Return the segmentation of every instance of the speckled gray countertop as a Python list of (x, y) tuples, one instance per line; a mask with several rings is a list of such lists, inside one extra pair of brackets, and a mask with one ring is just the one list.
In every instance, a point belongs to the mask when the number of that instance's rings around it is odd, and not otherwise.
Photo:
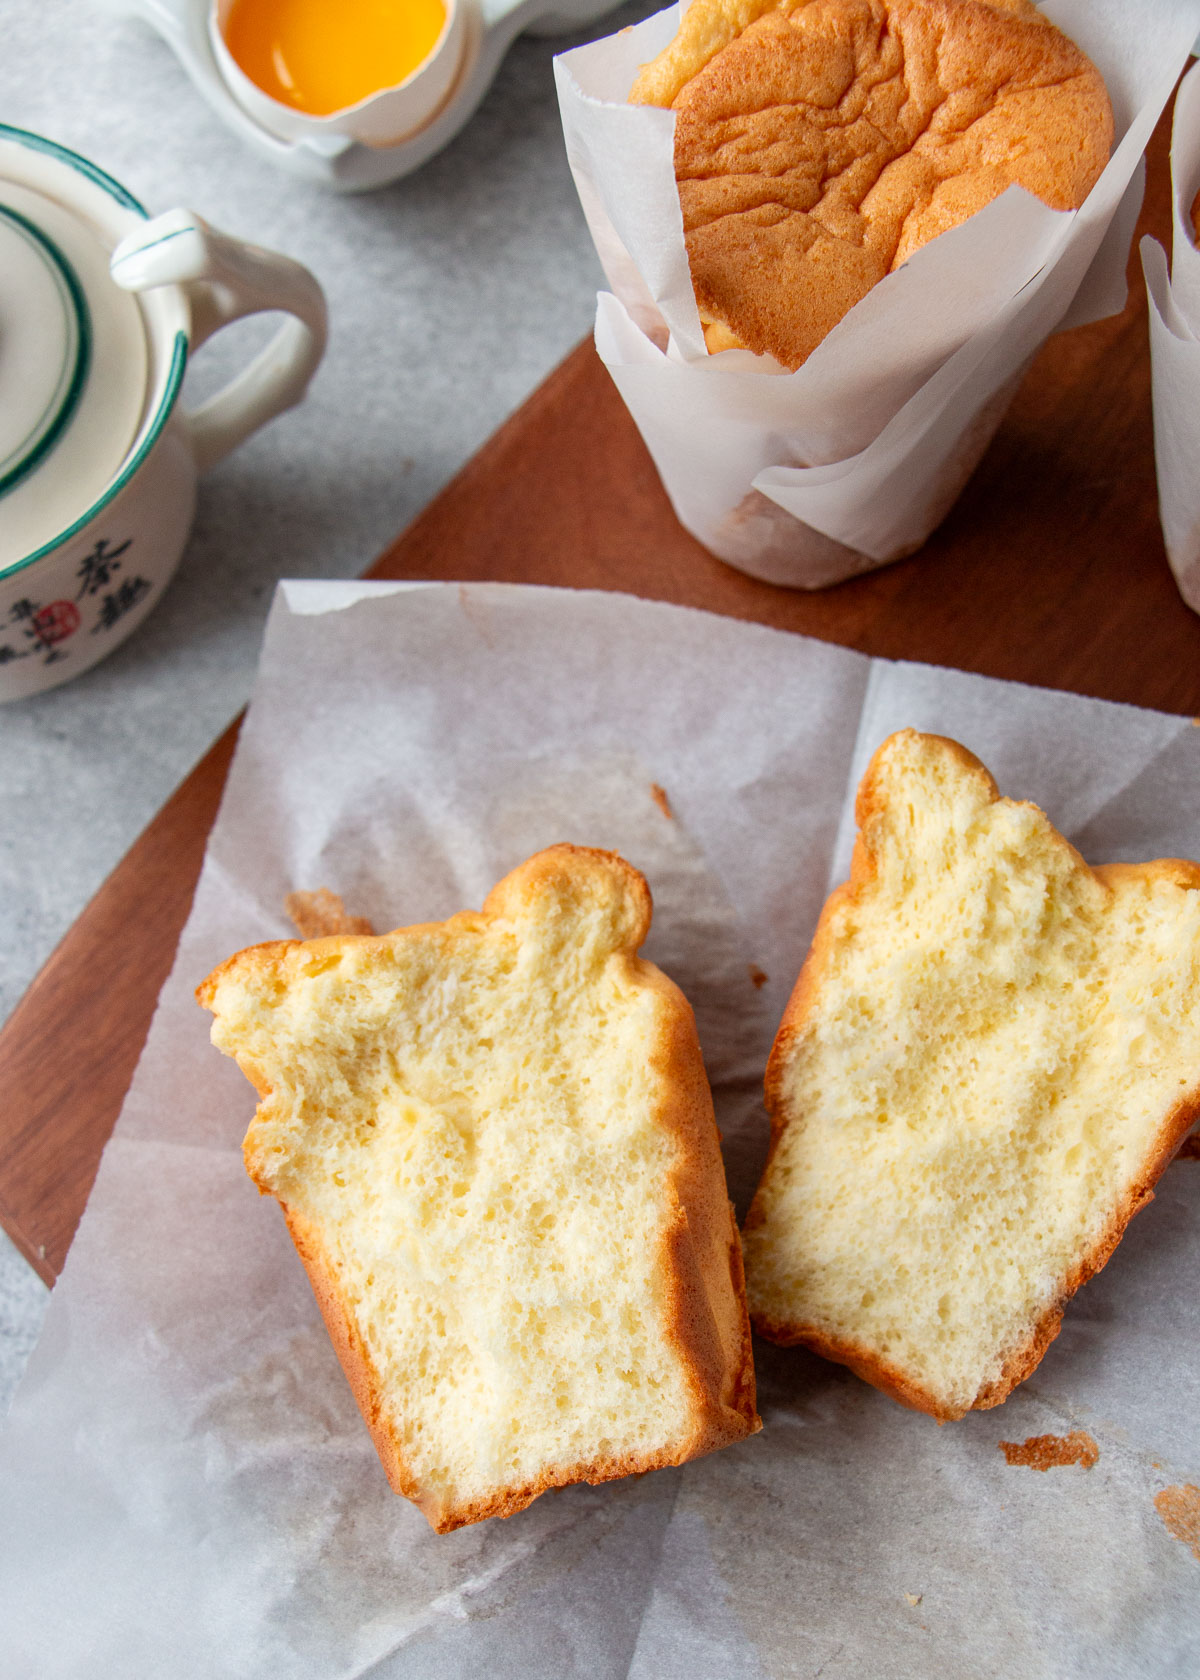
[[(516, 42), (481, 108), (452, 145), (414, 176), (373, 194), (341, 198), (283, 174), (236, 139), (202, 101), (165, 45), (145, 26), (113, 15), (95, 0), (0, 0), (0, 120), (48, 135), (96, 160), (154, 211), (185, 204), (222, 229), (288, 253), (312, 267), (327, 292), (331, 317), (330, 349), (304, 406), (270, 425), (203, 480), (196, 528), (173, 585), (146, 625), (107, 661), (59, 691), (0, 709), (0, 880), (4, 909), (0, 956), (0, 1017), (7, 1017), (41, 964), (141, 829), (246, 699), (273, 584), (280, 577), (347, 576), (360, 572), (589, 329), (600, 273), (566, 167), (551, 73), (553, 53), (588, 36)], [(6, 1408), (38, 1331), (46, 1294), (39, 1281), (0, 1234), (0, 1416)], [(210, 390), (263, 338), (262, 321), (231, 327), (198, 356), (189, 389)], [(587, 35), (605, 34), (656, 9), (653, 0), (618, 9)]]

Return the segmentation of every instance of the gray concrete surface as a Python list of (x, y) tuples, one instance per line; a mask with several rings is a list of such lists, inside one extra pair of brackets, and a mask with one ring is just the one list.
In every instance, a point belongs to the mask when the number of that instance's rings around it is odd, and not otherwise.
[[(359, 573), (589, 329), (600, 273), (566, 167), (551, 73), (552, 53), (587, 36), (517, 42), (478, 114), (452, 145), (415, 176), (377, 193), (342, 199), (282, 174), (238, 142), (200, 98), (157, 35), (90, 0), (0, 0), (0, 121), (39, 131), (89, 156), (127, 185), (152, 211), (187, 204), (222, 229), (289, 253), (314, 269), (329, 297), (332, 328), (328, 355), (303, 408), (279, 419), (204, 479), (195, 534), (169, 593), (144, 627), (109, 660), (62, 690), (0, 709), (0, 1019), (7, 1016), (46, 957), (142, 827), (244, 701), (272, 588), (280, 576), (343, 576)], [(0, 1416), (6, 1408), (37, 1332), (46, 1292), (0, 1236)], [(263, 322), (236, 325), (202, 351), (188, 380), (193, 393), (213, 388), (263, 336)], [(619, 9), (588, 34), (605, 34), (657, 8), (640, 2)]]

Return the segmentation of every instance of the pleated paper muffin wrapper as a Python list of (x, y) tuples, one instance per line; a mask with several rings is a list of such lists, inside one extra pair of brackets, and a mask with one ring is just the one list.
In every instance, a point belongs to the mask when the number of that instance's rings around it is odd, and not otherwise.
[(946, 513), (989, 443), (1031, 357), (1051, 332), (1118, 312), (1126, 299), (1125, 269), (1144, 179), (1142, 154), (1200, 27), (1200, 0), (1052, 0), (1042, 10), (1091, 57), (1105, 79), (1113, 107), (1116, 143), (1110, 162), (1079, 211), (1055, 211), (1015, 186), (965, 223), (924, 247), (868, 293), (793, 374), (745, 350), (707, 356), (690, 278), (673, 164), (674, 112), (626, 103), (636, 72), (673, 39), (681, 16), (676, 8), (555, 60), (569, 164), (611, 291), (598, 296), (596, 345), (648, 446), (681, 523), (715, 554), (753, 575), (792, 586), (819, 587), (896, 559), (917, 549)]
[(1200, 613), (1200, 253), (1197, 249), (1190, 210), (1200, 188), (1200, 67), (1194, 66), (1179, 88), (1174, 111), (1171, 153), (1173, 222), (1170, 273), (1163, 247), (1149, 236), (1142, 241), (1141, 253), (1148, 295), (1152, 369), (1155, 453), (1161, 521), (1168, 559), (1183, 598), (1192, 609)]

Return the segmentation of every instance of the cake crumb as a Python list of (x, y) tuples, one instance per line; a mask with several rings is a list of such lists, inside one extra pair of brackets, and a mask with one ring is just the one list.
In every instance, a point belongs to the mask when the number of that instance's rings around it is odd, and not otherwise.
[(904, 1596), (907, 1602), (910, 1606), (915, 1607), (921, 1603), (923, 1598), (923, 1594), (914, 1594), (906, 1592)]
[(369, 919), (349, 915), (340, 896), (326, 887), (312, 891), (296, 891), (288, 894), (285, 900), (285, 909), (301, 937), (307, 939), (349, 934), (356, 935), (371, 935), (375, 931)]
[(667, 794), (663, 787), (655, 782), (651, 782), (650, 789), (652, 798), (665, 817), (674, 821), (674, 813)]
[(761, 989), (768, 981), (768, 975), (754, 964), (749, 965), (749, 972), (751, 980), (756, 989)]
[(1169, 1486), (1154, 1496), (1154, 1503), (1159, 1515), (1168, 1531), (1173, 1537), (1189, 1545), (1195, 1557), (1200, 1561), (1200, 1487), (1191, 1484)]
[(1009, 1465), (1018, 1465), (1044, 1472), (1051, 1468), (1077, 1464), (1086, 1469), (1093, 1468), (1099, 1457), (1098, 1445), (1090, 1435), (1082, 1431), (1072, 1431), (1066, 1436), (1044, 1435), (1027, 1438), (1023, 1443), (1000, 1441), (999, 1445)]

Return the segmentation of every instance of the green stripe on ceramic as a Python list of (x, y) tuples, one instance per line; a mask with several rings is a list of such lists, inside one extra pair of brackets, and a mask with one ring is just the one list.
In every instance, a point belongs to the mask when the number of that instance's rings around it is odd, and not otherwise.
[[(176, 332), (171, 357), (154, 411), (143, 427), (140, 440), (115, 477), (96, 500), (72, 524), (37, 549), (0, 568), (0, 578), (7, 578), (44, 557), (84, 529), (131, 481), (160, 438), (170, 418), (184, 378), (189, 348), (186, 333)], [(82, 156), (38, 134), (0, 122), (0, 142), (11, 142), (48, 156), (73, 169), (109, 195), (121, 207), (148, 221), (149, 215), (144, 206), (115, 179)]]
[(41, 135), (0, 122), (0, 140), (9, 140), (49, 156), (71, 167), (105, 191), (123, 207), (137, 213), (144, 219), (149, 219), (148, 213), (140, 202), (112, 177), (81, 155)]
[(61, 360), (56, 379), (40, 414), (32, 416), (28, 430), (6, 457), (0, 460), (0, 497), (4, 496), (26, 477), (53, 448), (72, 418), (85, 384), (91, 360), (92, 333), (90, 316), (83, 291), (73, 268), (57, 245), (33, 222), (13, 208), (0, 204), (0, 219), (25, 241), (27, 248), (34, 253), (62, 305)]
[(176, 332), (172, 356), (159, 402), (152, 418), (134, 452), (126, 460), (117, 476), (91, 506), (70, 525), (36, 550), (0, 569), (0, 580), (5, 579), (54, 551), (81, 531), (122, 491), (135, 475), (159, 439), (169, 419), (185, 373), (188, 351), (188, 338), (183, 332)]

